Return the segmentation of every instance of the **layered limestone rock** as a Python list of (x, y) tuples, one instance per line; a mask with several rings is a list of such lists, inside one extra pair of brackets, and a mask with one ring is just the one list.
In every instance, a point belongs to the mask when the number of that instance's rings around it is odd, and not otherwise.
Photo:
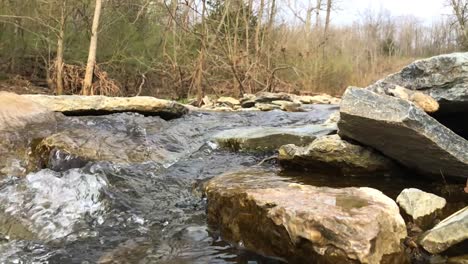
[(448, 129), (411, 102), (394, 97), (378, 94), (366, 89), (350, 87), (345, 93), (340, 108), (339, 134), (345, 138), (351, 138), (365, 145), (372, 147), (387, 156), (410, 168), (415, 169), (426, 174), (462, 177), (466, 179), (468, 168), (468, 141)]
[(52, 111), (75, 115), (96, 114), (104, 114), (120, 112), (136, 112), (149, 115), (158, 115), (167, 119), (180, 117), (188, 112), (188, 109), (184, 106), (175, 102), (156, 98), (143, 96), (131, 97), (117, 97), (95, 96), (84, 96), (68, 95), (58, 96), (36, 95), (21, 95), (24, 97)]
[(378, 175), (378, 173), (388, 173), (397, 167), (391, 160), (383, 156), (372, 149), (348, 142), (342, 139), (337, 135), (319, 137), (305, 147), (299, 147), (291, 144), (283, 146), (279, 149), (279, 159), (281, 164), (289, 168), (304, 169), (316, 169), (337, 172), (346, 175), (354, 175), (371, 174)]
[(223, 238), (234, 243), (241, 243), (244, 247), (264, 255), (281, 257), (293, 263), (405, 263), (400, 242), (407, 236), (405, 224), (394, 201), (377, 190), (369, 188), (350, 188), (336, 189), (324, 187), (317, 187), (293, 183), (291, 179), (278, 176), (273, 172), (251, 169), (251, 170), (226, 174), (210, 180), (205, 187), (208, 203), (208, 222), (219, 227)]
[(332, 124), (328, 125), (310, 125), (298, 127), (264, 127), (242, 128), (223, 131), (214, 136), (214, 141), (218, 143), (221, 147), (228, 148), (235, 151), (274, 151), (286, 144), (293, 144), (301, 146), (305, 145), (313, 141), (318, 136), (336, 133), (336, 126)]

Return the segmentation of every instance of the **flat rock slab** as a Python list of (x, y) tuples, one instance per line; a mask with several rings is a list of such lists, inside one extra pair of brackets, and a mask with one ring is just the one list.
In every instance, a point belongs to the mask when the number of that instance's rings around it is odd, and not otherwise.
[(424, 249), (433, 254), (438, 254), (457, 244), (467, 240), (468, 238), (468, 207), (465, 208), (448, 217), (433, 228), (425, 233), (421, 238), (420, 243)]
[(408, 167), (426, 174), (452, 176), (466, 178), (468, 170), (468, 141), (453, 132), (410, 102), (397, 98), (385, 95), (381, 95), (365, 89), (350, 87), (346, 91), (341, 104), (339, 127), (339, 134), (345, 138), (351, 138), (365, 145), (370, 146)]
[(294, 263), (405, 263), (401, 250), (400, 241), (406, 237), (406, 226), (399, 213), (398, 207), (394, 201), (377, 190), (369, 188), (350, 188), (336, 189), (324, 187), (317, 187), (293, 183), (291, 179), (278, 176), (273, 172), (253, 169), (245, 171), (224, 174), (209, 181), (205, 186), (208, 202), (208, 222), (219, 227), (223, 238), (235, 243), (242, 243), (246, 248), (267, 256), (276, 256)]
[(398, 85), (410, 89), (423, 91), (435, 98), (441, 105), (441, 111), (456, 111), (462, 108), (468, 111), (468, 53), (452, 53), (415, 61), (401, 70), (400, 72), (393, 74), (370, 86), (369, 88), (376, 91), (380, 89), (385, 89), (390, 85)]
[(291, 144), (283, 146), (279, 149), (279, 157), (280, 163), (291, 169), (315, 169), (332, 171), (351, 176), (367, 174), (378, 175), (378, 173), (389, 173), (398, 166), (391, 160), (370, 148), (351, 143), (342, 139), (337, 135), (319, 137), (305, 147), (301, 147)]
[(333, 123), (329, 125), (310, 125), (298, 127), (265, 127), (243, 128), (229, 130), (223, 131), (214, 136), (214, 141), (218, 143), (221, 147), (228, 148), (235, 151), (274, 151), (286, 144), (293, 144), (301, 146), (305, 145), (313, 141), (318, 136), (336, 133), (336, 127)]
[(36, 95), (21, 95), (24, 97), (45, 107), (54, 112), (61, 112), (65, 114), (78, 115), (94, 115), (121, 112), (136, 112), (148, 115), (158, 115), (166, 119), (177, 118), (187, 113), (188, 109), (184, 106), (176, 102), (144, 96), (132, 97), (117, 97), (95, 96), (82, 96), (70, 95), (58, 96)]

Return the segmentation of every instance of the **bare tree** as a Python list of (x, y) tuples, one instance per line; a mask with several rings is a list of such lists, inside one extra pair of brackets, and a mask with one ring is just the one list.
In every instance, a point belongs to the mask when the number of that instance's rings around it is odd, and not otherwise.
[(468, 20), (468, 1), (466, 0), (449, 0), (450, 1), (449, 3), (453, 10), (459, 29), (461, 37), (461, 43), (464, 48), (468, 48), (468, 29), (466, 25)]
[(96, 0), (95, 9), (92, 27), (90, 45), (86, 69), (85, 77), (83, 83), (82, 93), (85, 95), (93, 95), (94, 93), (92, 86), (92, 81), (94, 72), (94, 68), (96, 63), (96, 59), (98, 35), (99, 20), (100, 18), (102, 6), (102, 0)]

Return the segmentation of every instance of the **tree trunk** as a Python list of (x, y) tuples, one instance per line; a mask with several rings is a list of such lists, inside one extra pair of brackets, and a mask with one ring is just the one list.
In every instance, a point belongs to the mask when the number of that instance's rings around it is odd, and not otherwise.
[(93, 95), (94, 93), (92, 86), (92, 81), (94, 73), (94, 69), (96, 62), (97, 43), (99, 22), (101, 12), (102, 4), (102, 0), (96, 0), (95, 12), (93, 20), (89, 52), (88, 55), (85, 78), (83, 84), (82, 93), (85, 95)]
[(57, 42), (57, 46), (56, 65), (55, 64), (56, 70), (56, 94), (58, 95), (62, 95), (64, 90), (63, 83), (63, 70), (64, 62), (63, 58), (64, 54), (64, 39), (65, 35), (66, 11), (67, 1), (65, 0), (62, 4), (61, 12), (60, 25), (60, 29)]
[(320, 25), (320, 11), (322, 3), (322, 0), (317, 0), (316, 4), (316, 8), (315, 10), (316, 14), (316, 18), (315, 27), (318, 29)]
[(327, 38), (327, 36), (329, 28), (330, 23), (330, 19), (332, 4), (332, 0), (327, 0), (327, 4), (326, 15), (325, 25), (324, 32), (325, 38)]

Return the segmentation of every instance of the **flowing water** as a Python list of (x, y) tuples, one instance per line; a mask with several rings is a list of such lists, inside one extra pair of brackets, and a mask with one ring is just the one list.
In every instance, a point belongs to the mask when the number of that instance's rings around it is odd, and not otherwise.
[[(126, 113), (103, 116), (67, 117), (60, 119), (54, 128), (54, 133), (64, 133), (80, 142), (78, 147), (87, 151), (100, 150), (95, 154), (101, 161), (90, 162), (59, 151), (54, 151), (48, 162), (48, 168), (33, 171), (22, 177), (18, 173), (26, 171), (21, 160), (10, 162), (15, 169), (5, 170), (7, 175), (0, 180), (0, 233), (4, 234), (0, 243), (0, 263), (283, 263), (278, 259), (262, 256), (244, 250), (241, 245), (233, 245), (222, 240), (215, 228), (206, 224), (205, 201), (198, 187), (208, 179), (226, 172), (256, 166), (273, 153), (239, 153), (219, 149), (210, 140), (214, 134), (227, 129), (260, 126), (280, 127), (302, 125), (322, 122), (338, 108), (331, 106), (315, 106), (307, 112), (291, 113), (278, 111), (266, 112), (209, 113), (195, 112), (178, 119), (168, 121), (158, 118)], [(321, 175), (319, 171), (296, 173), (281, 173), (296, 177), (298, 181), (321, 186), (368, 186), (380, 189), (393, 198), (404, 188), (413, 187), (434, 191), (439, 186), (406, 177), (398, 178), (381, 177), (377, 178), (346, 178)], [(14, 139), (22, 144), (30, 144), (34, 134), (44, 134), (44, 127), (30, 127), (21, 141), (22, 134), (16, 133)], [(263, 162), (261, 166), (277, 168), (275, 162)], [(14, 144), (10, 142), (8, 148), (15, 148)]]

